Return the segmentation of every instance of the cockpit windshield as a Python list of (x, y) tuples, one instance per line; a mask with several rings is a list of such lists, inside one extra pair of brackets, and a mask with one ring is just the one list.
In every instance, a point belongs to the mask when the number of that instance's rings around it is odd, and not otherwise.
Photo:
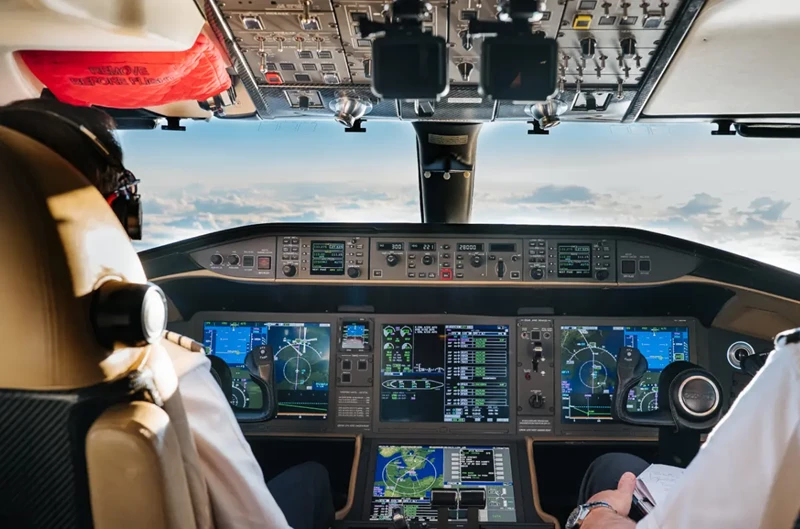
[[(478, 139), (472, 222), (519, 224), (555, 224), (635, 227), (682, 237), (800, 273), (800, 183), (788, 173), (800, 160), (794, 141), (711, 135), (712, 125), (697, 123), (655, 124), (604, 124), (564, 123), (547, 136), (527, 136), (521, 123), (485, 123)], [(369, 121), (367, 134), (346, 134), (337, 123), (293, 121), (272, 122), (215, 120), (210, 123), (188, 123), (186, 132), (152, 131), (125, 131), (120, 133), (128, 165), (141, 179), (146, 225), (140, 250), (227, 228), (265, 222), (420, 222), (420, 211), (415, 132), (408, 123)]]

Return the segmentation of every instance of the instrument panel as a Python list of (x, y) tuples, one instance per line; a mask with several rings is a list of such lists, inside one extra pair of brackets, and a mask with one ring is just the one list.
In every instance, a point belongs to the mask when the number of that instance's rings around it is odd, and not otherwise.
[(476, 237), (418, 236), (399, 234), (391, 236), (371, 237), (356, 232), (337, 236), (291, 234), (253, 238), (200, 249), (190, 254), (197, 265), (213, 273), (233, 278), (269, 281), (368, 283), (372, 284), (405, 283), (493, 284), (498, 285), (544, 283), (580, 284), (585, 283), (646, 283), (679, 278), (693, 271), (699, 263), (695, 256), (632, 240), (587, 236)]
[(446, 315), (292, 314), (214, 312), (196, 314), (190, 321), (171, 323), (171, 330), (192, 336), (202, 336), (207, 353), (217, 355), (231, 367), (234, 377), (233, 404), (243, 407), (260, 403), (257, 386), (248, 383), (243, 357), (252, 348), (267, 344), (274, 354), (279, 403), (278, 418), (268, 423), (243, 424), (244, 431), (297, 432), (366, 432), (378, 436), (423, 436), (464, 433), (554, 437), (591, 434), (600, 437), (656, 435), (654, 431), (615, 423), (609, 413), (613, 393), (617, 353), (622, 346), (636, 346), (647, 356), (651, 371), (627, 399), (631, 411), (654, 409), (657, 404), (659, 372), (672, 361), (689, 361), (708, 366), (709, 358), (703, 329), (693, 318), (602, 318), (582, 317), (504, 318)]

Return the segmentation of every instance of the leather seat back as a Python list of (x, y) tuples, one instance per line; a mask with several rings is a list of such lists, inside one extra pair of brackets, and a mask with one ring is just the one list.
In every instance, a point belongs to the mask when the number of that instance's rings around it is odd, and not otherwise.
[[(95, 338), (90, 315), (93, 292), (107, 279), (143, 284), (145, 275), (124, 230), (100, 194), (72, 166), (48, 148), (22, 134), (0, 126), (0, 249), (7, 254), (0, 275), (0, 361), (0, 498), (0, 527), (190, 528), (211, 526), (209, 499), (179, 393), (175, 372), (162, 344), (140, 348), (104, 348)], [(130, 387), (130, 373), (150, 373), (153, 382), (147, 393)]]

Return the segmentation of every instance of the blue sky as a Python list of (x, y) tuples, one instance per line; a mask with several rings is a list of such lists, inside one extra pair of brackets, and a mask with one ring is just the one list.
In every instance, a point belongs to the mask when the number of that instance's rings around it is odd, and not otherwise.
[[(472, 222), (498, 223), (595, 225), (639, 227), (694, 240), (800, 272), (800, 181), (788, 170), (800, 164), (798, 141), (711, 137), (709, 124), (640, 125), (563, 124), (547, 136), (529, 136), (523, 123), (484, 124), (479, 139)], [(127, 131), (120, 133), (128, 167), (141, 179), (146, 225), (142, 249), (221, 229), (260, 222), (419, 222), (419, 215), (414, 132), (410, 123), (369, 121), (366, 134), (345, 134), (335, 122), (291, 122), (217, 121), (188, 123), (187, 132)]]

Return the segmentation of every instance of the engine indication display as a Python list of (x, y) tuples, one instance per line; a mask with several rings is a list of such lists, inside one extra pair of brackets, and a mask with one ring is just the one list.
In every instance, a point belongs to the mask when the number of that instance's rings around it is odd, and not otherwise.
[(310, 418), (323, 419), (327, 418), (331, 329), (329, 323), (226, 322), (222, 321), (206, 321), (204, 325), (204, 343), (207, 353), (217, 355), (230, 366), (233, 379), (233, 390), (232, 405), (243, 408), (260, 409), (263, 399), (260, 388), (251, 381), (249, 372), (245, 366), (245, 359), (248, 352), (257, 347), (264, 345), (270, 346), (274, 354), (276, 383), (279, 403), (278, 417), (304, 419)]
[(344, 275), (345, 271), (345, 241), (311, 241), (311, 262), (310, 275)]
[[(391, 520), (396, 508), (401, 510), (406, 517), (429, 521), (437, 520), (437, 512), (430, 504), (431, 490), (435, 488), (481, 488), (486, 491), (487, 505), (479, 514), (479, 520), (490, 522), (516, 522), (516, 513), (510, 449), (506, 447), (480, 446), (390, 446), (378, 445), (373, 487), (371, 521)], [(466, 520), (466, 509), (456, 509), (450, 514), (458, 520)]]
[(604, 421), (611, 420), (611, 406), (616, 376), (617, 355), (620, 348), (625, 346), (638, 348), (647, 360), (649, 369), (639, 384), (631, 390), (627, 398), (626, 408), (631, 412), (650, 411), (658, 408), (658, 381), (661, 371), (669, 364), (676, 361), (689, 360), (689, 329), (685, 327), (613, 326), (561, 326), (561, 371), (562, 419), (566, 422)]
[(557, 244), (558, 262), (557, 274), (559, 278), (587, 278), (591, 277), (591, 244), (587, 243), (578, 243), (574, 244)]
[(417, 422), (492, 423), (509, 421), (509, 327), (505, 325), (431, 325), (398, 324), (383, 326), (380, 402), (380, 419), (386, 422)]

